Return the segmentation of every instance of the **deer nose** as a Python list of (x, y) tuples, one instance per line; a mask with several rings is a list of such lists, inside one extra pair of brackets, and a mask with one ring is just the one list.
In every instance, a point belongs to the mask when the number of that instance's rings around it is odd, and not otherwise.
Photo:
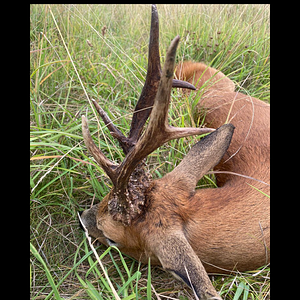
[(99, 204), (96, 204), (90, 208), (82, 211), (78, 211), (78, 215), (80, 226), (80, 228), (84, 230), (85, 229), (87, 230), (89, 235), (95, 238), (98, 238), (99, 236), (103, 236), (102, 232), (97, 228), (97, 218), (96, 218), (98, 210)]

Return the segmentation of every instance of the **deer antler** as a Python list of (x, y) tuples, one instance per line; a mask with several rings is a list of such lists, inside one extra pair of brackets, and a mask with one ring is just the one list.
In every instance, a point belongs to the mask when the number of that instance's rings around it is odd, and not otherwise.
[[(147, 74), (144, 86), (136, 106), (133, 116), (129, 136), (129, 140), (133, 143), (137, 141), (141, 134), (143, 127), (151, 112), (161, 76), (161, 69), (159, 51), (159, 25), (158, 14), (157, 10), (156, 5), (152, 5), (151, 26), (150, 33)], [(172, 85), (173, 87), (186, 88), (194, 90), (196, 89), (193, 85), (187, 82), (173, 79)]]
[[(161, 73), (158, 43), (159, 36), (158, 17), (156, 6), (152, 4), (152, 12), (148, 63), (148, 67), (146, 79), (141, 95), (137, 103), (132, 119), (129, 137), (125, 137), (115, 126), (111, 121), (107, 115), (95, 101), (93, 101), (95, 107), (114, 137), (118, 140), (126, 156), (120, 165), (113, 164), (97, 147), (93, 141), (89, 132), (86, 118), (82, 115), (82, 125), (83, 135), (86, 146), (97, 162), (112, 180), (114, 186), (108, 206), (109, 211), (113, 218), (120, 221), (125, 225), (129, 225), (141, 212), (144, 206), (145, 200), (145, 190), (149, 187), (150, 181), (150, 175), (145, 172), (142, 161), (152, 152), (164, 143), (173, 139), (194, 135), (200, 135), (214, 131), (214, 129), (206, 128), (180, 128), (169, 126), (167, 118), (171, 91), (172, 86), (195, 89), (191, 84), (183, 81), (173, 80), (176, 50), (179, 42), (179, 36), (175, 37), (172, 42), (167, 53), (163, 70)], [(150, 114), (150, 119), (147, 128), (141, 137), (143, 127)]]

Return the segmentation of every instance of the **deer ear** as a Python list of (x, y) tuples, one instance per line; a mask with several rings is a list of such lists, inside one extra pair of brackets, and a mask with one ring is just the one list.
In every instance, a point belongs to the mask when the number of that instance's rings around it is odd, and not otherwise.
[(194, 191), (197, 183), (206, 173), (216, 165), (217, 165), (229, 147), (234, 130), (235, 127), (231, 124), (225, 124), (202, 139), (192, 147), (188, 154), (187, 154), (176, 168), (165, 176), (167, 178), (171, 178), (173, 183), (178, 184), (180, 183), (181, 185), (186, 187), (188, 191)]
[(163, 235), (162, 239), (156, 238), (152, 239), (152, 246), (156, 255), (163, 267), (165, 269), (173, 274), (177, 278), (182, 280), (191, 287), (199, 299), (221, 299), (212, 284), (208, 276), (206, 271), (197, 255), (195, 253), (191, 246), (182, 232), (169, 232)]

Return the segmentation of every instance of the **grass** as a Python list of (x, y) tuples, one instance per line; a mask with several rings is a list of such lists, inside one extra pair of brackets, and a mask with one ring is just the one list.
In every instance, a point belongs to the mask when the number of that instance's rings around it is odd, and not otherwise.
[[(128, 133), (131, 115), (142, 88), (146, 73), (150, 18), (150, 5), (35, 5), (30, 6), (30, 192), (31, 243), (30, 272), (31, 299), (114, 299), (113, 293), (77, 222), (77, 211), (86, 208), (102, 199), (112, 186), (106, 175), (89, 156), (83, 143), (80, 115), (85, 113), (89, 120), (89, 127), (93, 135), (98, 138), (98, 144), (110, 159), (118, 162), (123, 159), (123, 154), (103, 124), (98, 120), (89, 99), (97, 99), (113, 121), (124, 133)], [(178, 34), (182, 37), (176, 59), (183, 60), (204, 61), (208, 64), (219, 69), (231, 78), (242, 91), (265, 101), (270, 101), (270, 80), (269, 5), (158, 5), (160, 21), (160, 46), (162, 61), (172, 38)], [(145, 266), (123, 255), (117, 249), (96, 245), (96, 249), (111, 281), (120, 299), (194, 299), (191, 290), (158, 267)], [(227, 276), (212, 276), (213, 283), (224, 299), (269, 299), (269, 266), (260, 270)], [(192, 137), (170, 142), (148, 157), (148, 166), (154, 178), (158, 178), (171, 171), (197, 139)], [(180, 96), (174, 90), (170, 110), (170, 123), (182, 126), (194, 126), (193, 107), (197, 100)], [(214, 185), (213, 177), (206, 177), (201, 182), (200, 188)]]

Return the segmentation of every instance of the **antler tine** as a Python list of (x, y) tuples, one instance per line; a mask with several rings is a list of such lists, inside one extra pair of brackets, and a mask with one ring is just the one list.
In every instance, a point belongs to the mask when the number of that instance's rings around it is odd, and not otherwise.
[(172, 83), (172, 87), (180, 88), (184, 88), (194, 90), (196, 90), (196, 87), (190, 83), (185, 81), (174, 79), (173, 79)]
[(123, 150), (125, 154), (127, 154), (129, 150), (134, 144), (130, 143), (129, 139), (123, 135), (123, 134), (113, 123), (106, 113), (94, 99), (92, 99), (94, 105), (97, 111), (107, 127), (110, 131), (111, 135), (119, 141), (119, 143)]
[(88, 150), (92, 155), (95, 159), (96, 161), (102, 168), (110, 178), (115, 186), (116, 183), (116, 174), (117, 176), (116, 170), (118, 165), (113, 164), (108, 158), (106, 158), (102, 151), (96, 146), (90, 134), (86, 117), (83, 114), (82, 119), (82, 131), (85, 144)]
[(140, 135), (144, 125), (151, 112), (151, 110), (157, 90), (161, 75), (161, 71), (159, 51), (159, 22), (157, 9), (155, 4), (152, 5), (151, 23), (149, 44), (148, 55), (148, 66), (146, 78), (141, 94), (137, 103), (135, 109), (133, 116), (129, 135), (129, 139), (133, 141), (137, 141)]

